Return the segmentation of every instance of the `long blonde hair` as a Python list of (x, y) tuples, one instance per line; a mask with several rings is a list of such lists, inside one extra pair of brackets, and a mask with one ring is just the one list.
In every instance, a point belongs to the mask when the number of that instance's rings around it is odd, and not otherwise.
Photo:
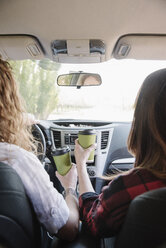
[(25, 118), (25, 109), (17, 88), (17, 84), (16, 84), (12, 75), (12, 70), (8, 62), (4, 61), (0, 58), (0, 142), (6, 142), (12, 144), (14, 144), (28, 151), (34, 151), (35, 149), (34, 143), (33, 140), (33, 136), (32, 138), (30, 127), (28, 127)]
[(128, 139), (128, 149), (136, 158), (134, 167), (145, 168), (149, 170), (159, 178), (166, 179), (166, 69), (161, 69), (151, 74), (145, 79), (136, 99), (134, 116), (133, 120), (132, 125)]

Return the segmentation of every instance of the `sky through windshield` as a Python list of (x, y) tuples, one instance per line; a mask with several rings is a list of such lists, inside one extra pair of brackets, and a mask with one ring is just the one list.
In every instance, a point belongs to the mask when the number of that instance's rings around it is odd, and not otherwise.
[[(68, 111), (56, 112), (52, 113), (49, 117), (49, 119), (66, 118), (92, 119), (99, 120), (122, 121), (131, 121), (133, 114), (133, 106), (136, 95), (143, 81), (147, 75), (154, 71), (165, 67), (165, 61), (151, 61), (129, 60), (118, 60), (112, 59), (112, 60), (98, 64), (79, 64), (75, 65), (71, 64), (62, 64), (57, 74), (62, 74), (77, 71), (81, 71), (95, 73), (100, 73), (102, 80), (102, 85), (93, 87), (82, 87), (81, 89), (77, 89), (73, 87), (60, 87), (59, 100), (61, 105), (71, 105), (76, 107), (72, 109), (68, 108)], [(81, 106), (79, 108), (75, 106)]]

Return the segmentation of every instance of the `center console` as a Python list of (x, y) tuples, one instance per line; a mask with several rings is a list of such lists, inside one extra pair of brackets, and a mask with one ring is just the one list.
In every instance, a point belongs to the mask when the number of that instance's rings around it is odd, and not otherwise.
[(70, 147), (71, 151), (71, 156), (72, 162), (75, 162), (74, 153), (75, 139), (79, 138), (78, 137), (78, 132), (82, 130), (89, 129), (94, 129), (96, 132), (96, 142), (97, 146), (95, 152), (94, 162), (90, 163), (87, 164), (87, 170), (90, 177), (91, 178), (95, 178), (101, 176), (103, 172), (103, 167), (104, 167), (108, 152), (113, 132), (113, 127), (111, 123), (105, 122), (94, 122), (96, 123), (90, 122), (83, 122), (81, 119), (81, 122), (66, 122), (68, 121), (62, 122), (54, 122), (54, 127), (51, 127), (51, 135), (53, 147), (51, 148), (55, 149), (66, 145)]

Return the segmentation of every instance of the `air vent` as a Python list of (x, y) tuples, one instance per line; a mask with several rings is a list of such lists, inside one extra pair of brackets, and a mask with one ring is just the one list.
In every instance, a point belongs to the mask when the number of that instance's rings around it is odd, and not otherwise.
[(108, 143), (109, 131), (103, 131), (101, 135), (101, 149), (105, 149), (106, 148)]
[(54, 143), (56, 148), (62, 147), (61, 146), (61, 132), (59, 131), (54, 131), (53, 129), (52, 133), (53, 132)]

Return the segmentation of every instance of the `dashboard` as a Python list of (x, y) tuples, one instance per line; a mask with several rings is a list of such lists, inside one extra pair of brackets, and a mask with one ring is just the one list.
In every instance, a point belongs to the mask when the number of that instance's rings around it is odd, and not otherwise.
[(131, 123), (98, 121), (85, 120), (65, 119), (61, 119), (57, 120), (51, 120), (41, 121), (38, 125), (42, 131), (46, 141), (46, 156), (45, 160), (46, 166), (50, 163), (54, 163), (51, 157), (51, 151), (57, 148), (62, 147), (66, 145), (70, 147), (71, 151), (71, 158), (72, 162), (75, 162), (74, 153), (74, 143), (75, 139), (77, 139), (79, 131), (87, 129), (92, 129), (96, 131), (96, 142), (97, 146), (95, 152), (94, 162), (87, 164), (87, 169), (89, 176), (96, 191), (100, 192), (103, 185), (103, 180), (101, 180), (101, 176), (107, 174), (111, 174), (116, 172), (123, 171), (127, 170), (133, 167), (134, 159), (127, 149), (127, 139), (131, 125)]

